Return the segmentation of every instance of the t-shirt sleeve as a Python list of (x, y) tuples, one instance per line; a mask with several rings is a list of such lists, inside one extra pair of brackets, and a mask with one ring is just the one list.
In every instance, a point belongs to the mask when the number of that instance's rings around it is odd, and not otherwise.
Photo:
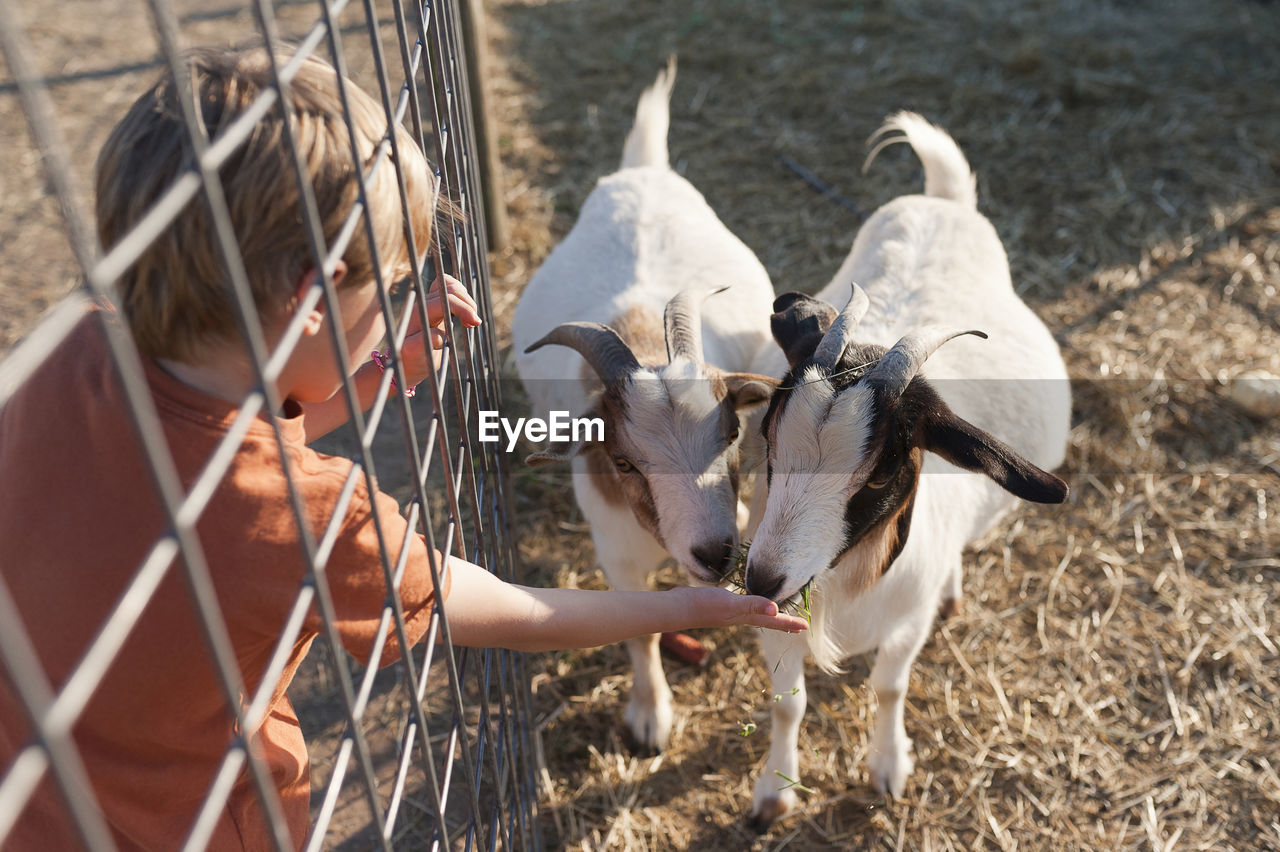
[[(409, 552), (399, 587), (407, 638), (411, 645), (417, 642), (427, 631), (436, 593), (431, 578), (428, 549), (422, 535), (409, 529), (394, 498), (376, 491), (371, 498), (361, 483), (353, 497), (346, 519), (326, 566), (326, 574), (337, 618), (336, 627), (346, 650), (363, 663), (368, 662), (383, 616), (383, 609), (389, 602), (377, 527), (374, 522), (372, 506), (376, 503), (391, 574), (394, 578), (402, 547), (408, 546)], [(399, 659), (400, 646), (393, 621), (388, 611), (387, 637), (378, 662), (379, 667)], [(447, 562), (437, 562), (443, 597), (447, 596), (450, 583)], [(319, 614), (313, 609), (311, 627), (321, 629)]]

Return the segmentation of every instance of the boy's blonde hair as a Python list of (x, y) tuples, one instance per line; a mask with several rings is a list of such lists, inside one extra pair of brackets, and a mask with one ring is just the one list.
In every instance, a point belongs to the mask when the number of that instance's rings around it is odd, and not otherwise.
[[(237, 325), (228, 276), (205, 199), (195, 199), (119, 280), (120, 302), (142, 355), (191, 362), (206, 342), (238, 339)], [(256, 306), (265, 321), (280, 318), (303, 274), (314, 266), (279, 104), (256, 124), (247, 142), (226, 160), (219, 173)], [(131, 229), (178, 176), (193, 166), (194, 158), (183, 121), (178, 88), (167, 74), (141, 96), (111, 133), (98, 158), (96, 183), (98, 230), (102, 244), (109, 248)], [(294, 116), (293, 135), (313, 187), (326, 242), (331, 245), (358, 198), (358, 178), (333, 67), (315, 58), (306, 60), (290, 84)], [(201, 51), (190, 56), (199, 111), (212, 139), (272, 84), (266, 51)], [(394, 166), (387, 161), (376, 172), (367, 193), (381, 270), (388, 283), (408, 274), (415, 259), (409, 257)], [(434, 179), (421, 152), (403, 127), (396, 127), (418, 252), (427, 250), (430, 234)], [(387, 134), (387, 117), (381, 106), (348, 80), (347, 96), (363, 169), (368, 169), (375, 147)], [(372, 256), (362, 221), (343, 255), (349, 269), (340, 286), (361, 286), (374, 278)]]

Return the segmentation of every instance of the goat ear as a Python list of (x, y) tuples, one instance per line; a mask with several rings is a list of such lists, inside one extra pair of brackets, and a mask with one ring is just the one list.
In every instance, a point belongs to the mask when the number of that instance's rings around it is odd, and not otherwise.
[(726, 373), (724, 379), (728, 388), (728, 394), (735, 410), (752, 406), (768, 401), (780, 381), (767, 376), (749, 373)]
[[(564, 462), (570, 461), (584, 449), (588, 447), (590, 443), (585, 436), (576, 441), (567, 441), (549, 445), (547, 449), (527, 455), (524, 462), (531, 467), (536, 467), (551, 463)], [(580, 418), (596, 419), (601, 416), (595, 407), (590, 407)]]
[(818, 344), (838, 314), (834, 307), (823, 301), (798, 292), (788, 292), (777, 297), (773, 305), (774, 314), (769, 319), (773, 336), (786, 355), (789, 366), (793, 368), (812, 355)]
[(1007, 491), (1022, 499), (1039, 503), (1063, 503), (1069, 491), (1067, 484), (1057, 477), (1041, 469), (1020, 455), (1015, 450), (992, 435), (957, 416), (945, 406), (942, 411), (929, 417), (924, 426), (924, 448), (941, 456), (956, 465), (972, 471), (985, 474)]

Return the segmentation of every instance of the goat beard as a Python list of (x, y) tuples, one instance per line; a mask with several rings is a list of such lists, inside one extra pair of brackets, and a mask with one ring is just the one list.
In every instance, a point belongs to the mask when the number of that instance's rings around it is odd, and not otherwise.
[(811, 581), (810, 608), (811, 619), (807, 639), (815, 663), (827, 674), (837, 674), (847, 671), (841, 664), (858, 650), (848, 651), (841, 645), (837, 624), (830, 619), (831, 609), (826, 605), (829, 600), (853, 601), (869, 591), (886, 571), (897, 544), (897, 519), (891, 519), (875, 529), (860, 542), (837, 558), (831, 567), (822, 572)]

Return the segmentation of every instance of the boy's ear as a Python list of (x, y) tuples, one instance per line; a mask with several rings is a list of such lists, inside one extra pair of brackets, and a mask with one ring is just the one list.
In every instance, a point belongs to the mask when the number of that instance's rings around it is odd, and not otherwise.
[(941, 410), (928, 416), (923, 423), (923, 445), (925, 449), (936, 453), (957, 466), (986, 475), (1007, 491), (1025, 500), (1041, 503), (1063, 503), (1070, 489), (1065, 482), (1033, 464), (994, 436), (955, 415), (949, 408), (943, 405)]
[[(309, 266), (304, 268), (295, 284), (293, 294), (288, 306), (290, 313), (296, 306), (304, 303), (313, 287), (321, 286), (320, 273), (314, 268)], [(317, 335), (322, 327), (325, 314), (325, 305), (323, 299), (319, 299), (309, 312), (303, 328), (303, 333), (312, 336)], [(345, 277), (349, 268), (344, 260), (340, 259), (334, 264), (333, 281), (335, 288)]]
[(770, 319), (771, 330), (776, 341), (785, 353), (789, 366), (793, 368), (811, 355), (838, 314), (834, 307), (823, 301), (798, 292), (789, 292), (778, 296), (773, 305), (774, 312)]

